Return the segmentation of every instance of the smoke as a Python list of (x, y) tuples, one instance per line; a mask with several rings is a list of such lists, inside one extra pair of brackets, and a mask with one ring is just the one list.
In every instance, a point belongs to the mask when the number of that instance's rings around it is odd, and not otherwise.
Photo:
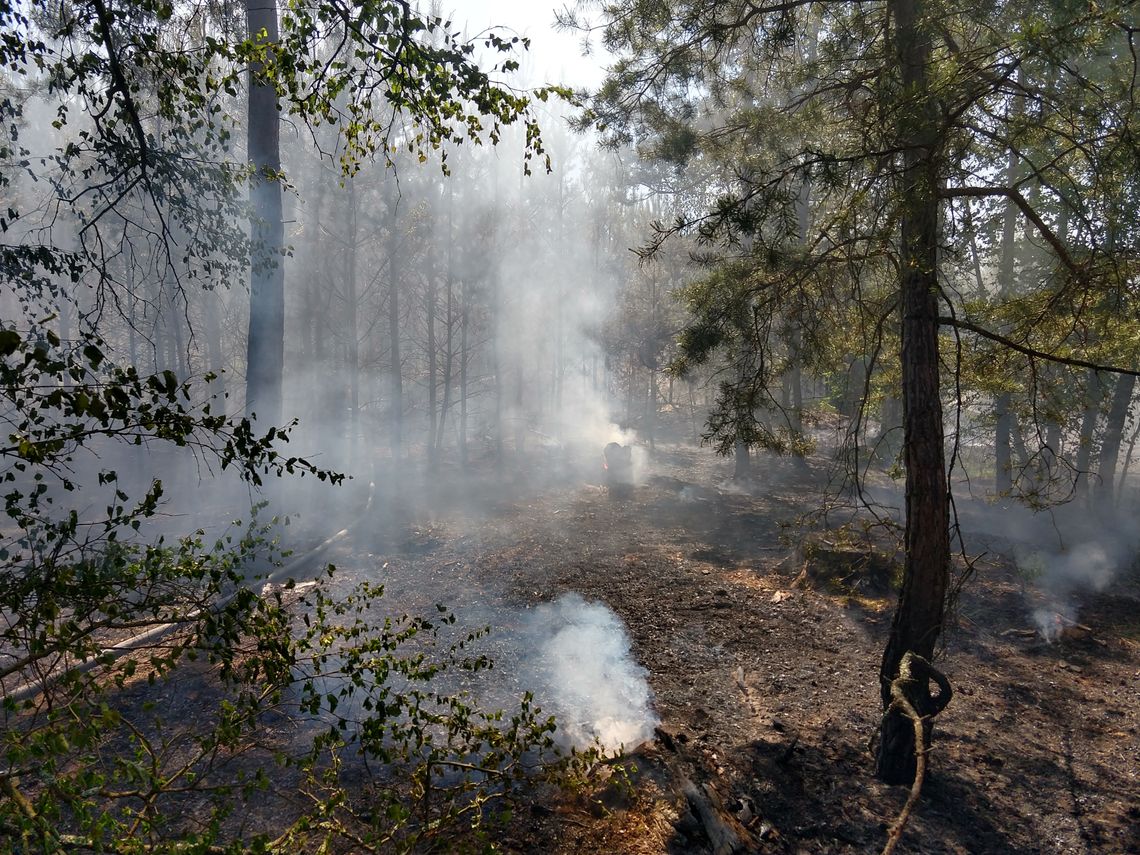
[(1077, 622), (1076, 596), (1083, 591), (1103, 591), (1130, 560), (1133, 550), (1125, 538), (1114, 538), (1107, 531), (1102, 541), (1082, 541), (1060, 552), (1020, 549), (1013, 551), (1019, 572), (1032, 582), (1039, 597), (1043, 598), (1046, 604), (1033, 610), (1033, 621), (1041, 635), (1048, 643), (1059, 639), (1065, 627)]
[(1076, 623), (1074, 610), (1068, 604), (1061, 602), (1045, 607), (1035, 609), (1033, 613), (1033, 620), (1040, 635), (1050, 644), (1059, 640), (1066, 626)]
[(1135, 546), (1128, 539), (1106, 530), (1101, 539), (1080, 541), (1061, 551), (1049, 552), (1038, 549), (1016, 549), (1014, 555), (1020, 574), (1032, 582), (1037, 594), (1046, 604), (1033, 610), (1033, 620), (1042, 637), (1050, 642), (1058, 640), (1066, 626), (1076, 624), (1078, 612), (1076, 601), (1077, 595), (1084, 591), (1100, 592), (1106, 589), (1118, 572), (1128, 565), (1133, 558)]
[(1108, 586), (1125, 557), (1123, 548), (1112, 549), (1113, 544), (1105, 542), (1081, 542), (1062, 553), (1043, 556), (1042, 588), (1058, 595), (1067, 595), (1074, 591), (1087, 589), (1099, 592)]
[(574, 592), (535, 608), (524, 625), (521, 641), (534, 651), (534, 657), (523, 664), (523, 683), (532, 687), (540, 707), (558, 717), (560, 737), (566, 744), (581, 748), (597, 742), (606, 749), (631, 748), (651, 738), (659, 720), (653, 710), (646, 670), (632, 659), (630, 639), (621, 620), (605, 604), (589, 602)]
[[(599, 747), (607, 751), (631, 749), (652, 738), (659, 719), (654, 711), (646, 670), (633, 659), (630, 639), (620, 618), (603, 603), (590, 602), (574, 592), (524, 611), (501, 604), (483, 602), (457, 609), (457, 624), (439, 626), (443, 648), (464, 638), (474, 628), (473, 619), (489, 629), (485, 637), (464, 642), (466, 654), (489, 657), (494, 667), (473, 671), (450, 668), (432, 677), (432, 692), (464, 694), (480, 709), (511, 711), (524, 691), (530, 693), (540, 718), (554, 716), (558, 727), (553, 738), (563, 749)], [(341, 672), (340, 658), (335, 654), (318, 675), (310, 666), (299, 667), (298, 677), (312, 679), (316, 698), (340, 693), (350, 682)], [(341, 698), (335, 715), (353, 721), (368, 717), (364, 692)], [(403, 693), (411, 686), (398, 668), (385, 676), (388, 689)], [(403, 653), (415, 656), (420, 650), (411, 648)], [(311, 714), (299, 712), (302, 719), (309, 719)], [(293, 701), (303, 700), (298, 692)]]

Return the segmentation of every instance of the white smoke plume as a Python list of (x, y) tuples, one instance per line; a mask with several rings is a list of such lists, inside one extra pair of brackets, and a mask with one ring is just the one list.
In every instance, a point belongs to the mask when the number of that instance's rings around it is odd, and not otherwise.
[(534, 687), (535, 699), (544, 711), (556, 715), (562, 740), (577, 747), (592, 745), (595, 740), (607, 749), (632, 748), (651, 738), (659, 720), (653, 710), (646, 670), (633, 660), (629, 637), (619, 617), (602, 603), (590, 602), (572, 592), (534, 609), (523, 630), (524, 639), (533, 643), (534, 656), (525, 666), (524, 684)]
[(1079, 519), (1067, 528), (1081, 539), (1053, 550), (1020, 548), (1014, 550), (1015, 560), (1020, 571), (1045, 600), (1047, 604), (1034, 610), (1033, 619), (1042, 637), (1050, 642), (1058, 640), (1065, 626), (1077, 622), (1077, 595), (1084, 591), (1099, 592), (1105, 590), (1117, 574), (1135, 559), (1136, 550), (1135, 537), (1124, 534), (1124, 526), (1107, 526), (1096, 534), (1086, 519)]

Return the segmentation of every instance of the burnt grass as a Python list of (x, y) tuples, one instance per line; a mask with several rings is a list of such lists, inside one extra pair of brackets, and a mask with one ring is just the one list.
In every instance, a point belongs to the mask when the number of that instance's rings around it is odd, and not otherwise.
[[(850, 562), (864, 548), (801, 520), (821, 499), (821, 473), (783, 461), (762, 461), (750, 491), (728, 487), (731, 464), (702, 449), (671, 447), (658, 450), (632, 490), (608, 493), (596, 461), (529, 458), (526, 466), (497, 472), (486, 466), (472, 478), (437, 477), (417, 491), (400, 484), (377, 501), (373, 519), (335, 559), (350, 575), (382, 576), (395, 606), (412, 608), (442, 601), (482, 622), (485, 600), (507, 601), (523, 607), (572, 591), (608, 606), (623, 619), (648, 677), (661, 723), (657, 739), (631, 752), (633, 789), (615, 787), (572, 797), (540, 792), (496, 842), (507, 851), (523, 853), (712, 853), (708, 833), (681, 791), (686, 780), (707, 788), (749, 852), (879, 852), (908, 791), (875, 781), (871, 745), (879, 720), (878, 666), (896, 597), (881, 567), (892, 555), (865, 547), (874, 560)], [(1077, 598), (1081, 631), (1050, 644), (1032, 632), (1033, 593), (993, 542), (959, 597), (938, 663), (955, 688), (954, 700), (937, 721), (926, 786), (897, 851), (931, 853), (1120, 853), (1140, 851), (1140, 579), (1128, 570), (1106, 591)]]

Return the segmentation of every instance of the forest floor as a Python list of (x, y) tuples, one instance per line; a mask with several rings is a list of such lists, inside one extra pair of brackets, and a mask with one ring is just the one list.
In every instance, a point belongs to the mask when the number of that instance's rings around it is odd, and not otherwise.
[[(570, 591), (606, 605), (625, 621), (635, 659), (646, 669), (659, 725), (656, 739), (636, 749), (633, 794), (606, 801), (537, 798), (499, 843), (509, 851), (532, 853), (712, 853), (706, 826), (682, 791), (688, 781), (700, 789), (750, 852), (879, 852), (908, 791), (876, 782), (870, 745), (879, 721), (878, 667), (896, 596), (891, 587), (894, 557), (801, 516), (820, 505), (820, 474), (786, 461), (759, 461), (754, 490), (728, 488), (730, 465), (705, 450), (660, 446), (629, 493), (612, 496), (602, 485), (600, 462), (532, 461), (531, 478), (490, 475), (465, 487), (447, 477), (377, 505), (368, 532), (341, 547), (335, 561), (351, 575), (385, 582), (394, 605), (404, 608), (444, 601), (458, 612), (486, 619), (488, 601), (526, 609)], [(1035, 629), (1034, 614), (1044, 601), (1009, 556), (1024, 545), (993, 534), (959, 598), (938, 665), (954, 685), (954, 700), (938, 718), (923, 798), (904, 833), (899, 851), (930, 853), (1120, 853), (1140, 851), (1140, 580), (1133, 564), (1097, 593), (1070, 592), (1066, 616), (1050, 616), (1058, 637), (1050, 643)]]

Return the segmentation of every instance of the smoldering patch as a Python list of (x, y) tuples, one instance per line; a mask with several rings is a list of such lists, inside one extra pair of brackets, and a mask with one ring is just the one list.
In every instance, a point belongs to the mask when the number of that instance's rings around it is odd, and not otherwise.
[(558, 719), (560, 740), (569, 746), (584, 747), (597, 743), (606, 749), (632, 748), (650, 739), (659, 720), (654, 711), (646, 670), (634, 660), (628, 633), (620, 618), (604, 604), (588, 601), (574, 592), (534, 608), (520, 629), (520, 641), (534, 653), (519, 666), (525, 673), (522, 682), (532, 687), (538, 704)]

